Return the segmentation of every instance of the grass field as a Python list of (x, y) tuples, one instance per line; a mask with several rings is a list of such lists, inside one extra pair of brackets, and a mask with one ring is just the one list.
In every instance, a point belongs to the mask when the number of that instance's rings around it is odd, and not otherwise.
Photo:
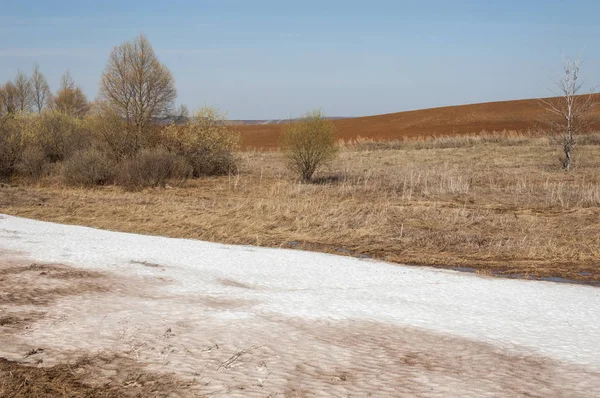
[(198, 239), (218, 242), (301, 249), (368, 257), (400, 263), (457, 268), (472, 268), (483, 274), (517, 275), (523, 277), (557, 277), (597, 283), (600, 279), (600, 142), (599, 136), (588, 136), (576, 150), (576, 169), (568, 174), (560, 169), (558, 148), (546, 138), (534, 138), (517, 134), (500, 134), (403, 141), (380, 142), (366, 139), (343, 143), (340, 159), (319, 175), (315, 184), (299, 184), (286, 169), (279, 151), (241, 153), (243, 168), (240, 175), (193, 180), (180, 187), (130, 192), (114, 187), (91, 189), (65, 188), (58, 180), (51, 178), (28, 184), (24, 182), (0, 188), (0, 207), (4, 213), (50, 221), (83, 225), (119, 231)]

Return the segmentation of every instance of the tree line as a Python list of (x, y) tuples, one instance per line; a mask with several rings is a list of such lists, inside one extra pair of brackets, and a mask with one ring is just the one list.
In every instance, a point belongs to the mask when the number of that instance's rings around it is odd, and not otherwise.
[[(112, 51), (101, 79), (99, 96), (93, 105), (100, 111), (111, 111), (123, 117), (128, 127), (139, 132), (150, 126), (153, 118), (164, 116), (173, 111), (177, 93), (174, 80), (166, 66), (159, 62), (149, 41), (145, 36), (141, 35), (135, 39), (115, 47)], [(52, 93), (46, 78), (36, 63), (30, 77), (20, 70), (14, 79), (0, 86), (0, 116), (5, 116), (19, 112), (36, 112), (41, 113), (46, 110), (55, 110), (68, 115), (83, 118), (92, 108), (81, 87), (76, 85), (69, 70), (62, 77), (60, 86), (56, 93)]]
[(165, 185), (167, 181), (234, 172), (237, 167), (236, 151), (239, 140), (218, 111), (209, 108), (201, 109), (184, 125), (158, 126), (153, 120), (174, 114), (177, 93), (173, 77), (167, 67), (158, 60), (148, 39), (142, 35), (115, 47), (111, 52), (102, 76), (98, 98), (91, 104), (68, 71), (63, 75), (59, 89), (53, 94), (45, 77), (36, 64), (30, 77), (20, 71), (14, 79), (0, 86), (0, 177), (38, 177), (50, 174), (60, 174), (66, 183), (72, 185), (95, 185), (118, 184), (131, 188)]
[(76, 86), (69, 70), (62, 76), (60, 86), (55, 94), (52, 93), (45, 76), (40, 70), (38, 65), (35, 64), (31, 76), (27, 76), (24, 72), (19, 71), (14, 79), (0, 86), (0, 116), (5, 116), (19, 112), (36, 112), (41, 113), (46, 110), (55, 110), (72, 116), (83, 117), (90, 110), (90, 105), (85, 95), (80, 87)]
[[(159, 61), (148, 39), (142, 34), (134, 39), (115, 47), (111, 52), (101, 78), (98, 98), (91, 104), (81, 88), (75, 84), (70, 72), (66, 72), (56, 93), (52, 93), (45, 77), (36, 64), (30, 77), (20, 71), (15, 78), (0, 87), (0, 175), (9, 176), (17, 173), (33, 176), (46, 174), (59, 162), (65, 182), (74, 185), (101, 185), (115, 183), (136, 187), (164, 185), (168, 179), (179, 179), (235, 172), (239, 166), (235, 153), (239, 145), (239, 136), (217, 110), (209, 108), (200, 109), (183, 125), (156, 126), (155, 120), (175, 115), (187, 115), (187, 108), (174, 109), (177, 92), (174, 79), (168, 68)], [(291, 150), (286, 152), (289, 166), (305, 182), (310, 181), (317, 168), (333, 158), (336, 152), (335, 136), (332, 125), (320, 111), (308, 112), (299, 122), (287, 127), (281, 144)]]

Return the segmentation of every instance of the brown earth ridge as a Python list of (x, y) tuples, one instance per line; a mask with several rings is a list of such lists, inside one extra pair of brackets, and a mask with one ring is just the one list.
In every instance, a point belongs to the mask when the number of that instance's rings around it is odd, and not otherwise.
[[(533, 134), (542, 131), (549, 115), (538, 98), (442, 107), (370, 116), (333, 120), (338, 139), (349, 141), (360, 137), (378, 140), (397, 140), (421, 137), (432, 137), (477, 134), (485, 131), (490, 132), (512, 131), (524, 133), (529, 131)], [(286, 125), (279, 124), (247, 124), (236, 126), (242, 137), (242, 147), (246, 149), (274, 149), (278, 147), (280, 135)], [(600, 131), (600, 94), (593, 94), (595, 104), (590, 115), (592, 122), (589, 127), (593, 131)]]

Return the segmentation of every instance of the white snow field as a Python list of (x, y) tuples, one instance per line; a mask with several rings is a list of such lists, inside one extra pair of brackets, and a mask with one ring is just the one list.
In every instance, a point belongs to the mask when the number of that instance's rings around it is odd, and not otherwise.
[[(169, 391), (174, 396), (376, 396), (600, 396), (600, 289), (587, 286), (479, 277), (472, 274), (300, 251), (225, 245), (198, 241), (120, 233), (0, 215), (0, 300), (0, 318), (21, 319), (30, 323), (0, 326), (0, 357), (48, 367), (98, 353), (115, 353), (131, 358), (150, 372), (172, 375), (186, 381), (181, 391)], [(40, 347), (44, 350), (30, 355), (25, 354)]]

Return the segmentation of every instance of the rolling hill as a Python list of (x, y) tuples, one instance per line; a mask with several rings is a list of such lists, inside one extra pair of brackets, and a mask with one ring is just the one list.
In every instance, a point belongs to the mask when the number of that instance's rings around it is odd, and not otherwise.
[[(465, 134), (475, 134), (484, 131), (488, 132), (510, 130), (525, 132), (538, 129), (543, 126), (543, 120), (549, 116), (538, 99), (528, 99), (443, 107), (371, 116), (333, 120), (339, 139), (350, 140), (359, 137), (387, 140), (392, 140), (419, 137)], [(242, 135), (243, 148), (273, 149), (277, 147), (283, 126), (279, 124), (244, 124), (235, 127)], [(594, 119), (600, 120), (600, 107), (596, 106), (593, 110)], [(591, 126), (596, 129), (600, 128), (600, 121)], [(595, 94), (594, 101), (600, 101), (600, 95)]]

